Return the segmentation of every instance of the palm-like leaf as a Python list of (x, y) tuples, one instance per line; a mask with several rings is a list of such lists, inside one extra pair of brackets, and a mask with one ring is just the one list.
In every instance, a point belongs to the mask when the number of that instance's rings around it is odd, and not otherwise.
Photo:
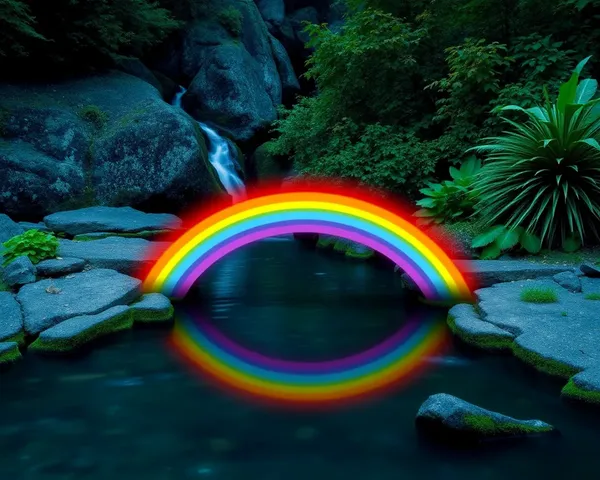
[(488, 225), (503, 224), (509, 229), (521, 226), (528, 232), (538, 235), (543, 242), (553, 246), (574, 234), (583, 242), (588, 237), (598, 238), (600, 227), (600, 121), (596, 112), (597, 100), (588, 101), (584, 105), (571, 103), (578, 99), (585, 99), (590, 94), (584, 91), (596, 85), (588, 83), (575, 95), (577, 85), (572, 80), (562, 91), (561, 103), (526, 110), (519, 107), (508, 107), (504, 110), (520, 110), (529, 116), (527, 123), (520, 123), (505, 119), (513, 128), (500, 136), (488, 139), (486, 144), (473, 149), (487, 154), (486, 162), (474, 186), (480, 195), (477, 210)]

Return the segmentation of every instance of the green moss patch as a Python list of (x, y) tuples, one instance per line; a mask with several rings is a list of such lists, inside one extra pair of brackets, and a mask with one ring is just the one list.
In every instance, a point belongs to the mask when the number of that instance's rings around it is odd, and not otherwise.
[(0, 364), (7, 364), (15, 362), (21, 358), (21, 354), (18, 347), (18, 344), (14, 342), (4, 342), (0, 344)]
[(600, 300), (600, 293), (589, 293), (591, 294), (586, 294), (584, 298), (587, 300), (598, 301)]
[(508, 421), (500, 421), (486, 415), (468, 414), (463, 415), (463, 422), (472, 430), (484, 436), (493, 436), (516, 435), (549, 432), (554, 430), (551, 426), (539, 426), (529, 425), (522, 423), (515, 423)]
[(563, 378), (569, 378), (578, 373), (580, 371), (574, 367), (573, 367), (551, 359), (546, 358), (536, 353), (526, 350), (515, 343), (513, 343), (512, 349), (515, 356), (526, 363), (532, 366), (538, 370), (551, 375)]
[(455, 319), (452, 315), (448, 315), (447, 322), (448, 325), (453, 334), (466, 343), (472, 346), (487, 350), (504, 350), (511, 349), (513, 344), (513, 340), (505, 337), (487, 334), (483, 335), (476, 335), (465, 332), (457, 327)]
[(336, 238), (337, 237), (320, 235), (317, 244), (317, 248), (324, 249), (329, 249), (333, 247), (336, 243), (338, 239)]
[(580, 387), (571, 379), (569, 381), (562, 390), (560, 394), (565, 397), (592, 404), (600, 405), (600, 392), (587, 390)]
[[(114, 307), (100, 314), (91, 316), (79, 317), (68, 320), (44, 332), (29, 346), (32, 351), (61, 353), (75, 350), (87, 343), (100, 337), (131, 328), (133, 324), (133, 317), (130, 309), (126, 307)], [(75, 324), (88, 322), (88, 326), (80, 328), (74, 328), (75, 332), (69, 332)], [(93, 319), (99, 320), (90, 322)]]
[(531, 288), (526, 288), (521, 291), (520, 296), (521, 301), (532, 303), (544, 304), (547, 303), (554, 303), (558, 302), (558, 296), (555, 290), (551, 288), (529, 287)]

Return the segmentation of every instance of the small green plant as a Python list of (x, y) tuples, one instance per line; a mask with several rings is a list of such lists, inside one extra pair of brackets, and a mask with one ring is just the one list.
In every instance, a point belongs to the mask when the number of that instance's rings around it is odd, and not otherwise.
[(107, 113), (101, 110), (98, 106), (94, 105), (87, 105), (79, 110), (79, 116), (85, 120), (93, 124), (96, 128), (100, 129), (104, 127), (108, 119)]
[(586, 300), (600, 301), (600, 293), (589, 293), (591, 294), (586, 294), (585, 297)]
[(498, 258), (504, 252), (515, 249), (515, 247), (519, 247), (531, 254), (538, 254), (541, 249), (541, 242), (538, 237), (526, 231), (523, 227), (518, 227), (511, 230), (502, 225), (498, 225), (488, 229), (488, 230), (474, 238), (472, 242), (472, 247), (476, 249), (483, 248), (479, 256), (482, 260), (489, 260)]
[(476, 176), (481, 168), (481, 161), (473, 156), (464, 161), (460, 168), (450, 167), (450, 173), (452, 180), (445, 181), (440, 184), (428, 183), (428, 187), (419, 191), (427, 197), (417, 202), (422, 209), (416, 212), (415, 216), (419, 217), (419, 224), (456, 222), (461, 219), (465, 219), (473, 214), (473, 208), (476, 202), (476, 193), (472, 188)]
[(567, 317), (568, 316), (567, 312), (563, 311), (562, 313), (561, 311), (561, 314), (563, 317)]
[(28, 256), (32, 263), (36, 264), (43, 260), (56, 257), (59, 246), (58, 240), (51, 234), (42, 232), (38, 230), (30, 230), (20, 235), (14, 237), (3, 243), (3, 246), (7, 249), (3, 253), (4, 261), (2, 266), (6, 266), (20, 256)]
[(241, 12), (236, 8), (232, 6), (222, 9), (218, 14), (218, 19), (221, 24), (233, 35), (238, 36), (242, 33), (242, 26), (243, 16)]
[(533, 287), (522, 289), (520, 296), (521, 301), (531, 303), (554, 303), (558, 302), (558, 297), (556, 292), (551, 288)]

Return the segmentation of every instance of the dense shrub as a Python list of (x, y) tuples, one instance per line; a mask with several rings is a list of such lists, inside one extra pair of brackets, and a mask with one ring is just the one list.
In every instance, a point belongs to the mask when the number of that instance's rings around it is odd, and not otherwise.
[(473, 150), (488, 154), (481, 174), (475, 185), (480, 195), (477, 210), (487, 225), (501, 224), (511, 229), (519, 227), (539, 236), (544, 243), (553, 246), (559, 241), (563, 243), (575, 235), (581, 242), (600, 239), (600, 116), (598, 112), (598, 100), (592, 100), (598, 85), (595, 80), (587, 79), (579, 83), (579, 77), (588, 59), (577, 66), (570, 80), (561, 86), (557, 100), (552, 105), (548, 99), (545, 106), (525, 109), (519, 106), (504, 107), (501, 111), (519, 111), (527, 116), (527, 122), (505, 120), (512, 126), (511, 130), (500, 136), (487, 139), (487, 143)]

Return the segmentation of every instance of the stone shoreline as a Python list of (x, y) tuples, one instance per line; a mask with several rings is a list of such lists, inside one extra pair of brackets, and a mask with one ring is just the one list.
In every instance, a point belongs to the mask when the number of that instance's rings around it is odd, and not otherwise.
[[(173, 307), (169, 299), (158, 293), (143, 295), (140, 280), (130, 276), (153, 260), (148, 254), (161, 244), (146, 239), (162, 232), (180, 228), (180, 220), (170, 215), (150, 215), (130, 209), (95, 207), (88, 209), (54, 214), (43, 224), (18, 224), (0, 214), (0, 243), (33, 227), (78, 237), (60, 240), (58, 258), (41, 262), (35, 266), (24, 256), (0, 272), (12, 287), (13, 292), (0, 292), (0, 364), (19, 360), (22, 351), (49, 353), (65, 353), (78, 348), (99, 337), (130, 328), (135, 324), (173, 321)], [(592, 265), (576, 269), (568, 265), (542, 265), (526, 261), (509, 260), (505, 261), (470, 261), (467, 275), (477, 279), (476, 303), (456, 305), (449, 311), (448, 324), (453, 333), (467, 344), (490, 351), (510, 351), (521, 360), (541, 371), (568, 380), (562, 391), (563, 397), (600, 405), (600, 321), (596, 312), (600, 295), (600, 272)], [(353, 259), (366, 260), (376, 258), (376, 254), (366, 247), (332, 237), (311, 236), (311, 242), (319, 248), (329, 249)], [(522, 292), (535, 289), (553, 292), (557, 300), (550, 303), (530, 303), (521, 299)], [(410, 279), (405, 278), (405, 287), (415, 289)]]

